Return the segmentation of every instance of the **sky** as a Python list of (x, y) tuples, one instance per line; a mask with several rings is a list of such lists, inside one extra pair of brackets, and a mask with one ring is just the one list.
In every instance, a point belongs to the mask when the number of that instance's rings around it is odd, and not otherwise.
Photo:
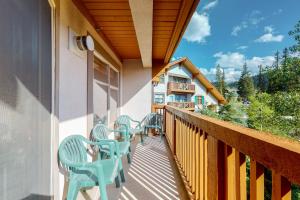
[(270, 65), (274, 62), (274, 55), (278, 49), (279, 53), (286, 47), (290, 46), (295, 43), (288, 33), (300, 19), (300, 0), (205, 0), (201, 0), (196, 10), (172, 59), (173, 60), (186, 56), (194, 63), (209, 80), (214, 81), (215, 77), (215, 68), (218, 63), (225, 71), (226, 82), (236, 81), (240, 76), (242, 66), (246, 61), (249, 71), (254, 75), (258, 73), (258, 65), (262, 64), (263, 66)]

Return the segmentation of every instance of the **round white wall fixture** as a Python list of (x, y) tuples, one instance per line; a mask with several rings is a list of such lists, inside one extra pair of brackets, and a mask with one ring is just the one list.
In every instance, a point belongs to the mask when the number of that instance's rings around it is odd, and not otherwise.
[(93, 51), (94, 49), (94, 43), (93, 38), (89, 35), (85, 36), (77, 36), (76, 39), (77, 45), (79, 49), (83, 51), (84, 50), (88, 50)]

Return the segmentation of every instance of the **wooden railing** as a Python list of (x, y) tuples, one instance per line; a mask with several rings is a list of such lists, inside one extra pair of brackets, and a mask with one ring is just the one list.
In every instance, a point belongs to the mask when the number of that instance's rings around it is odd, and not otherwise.
[(190, 109), (194, 109), (195, 107), (195, 103), (193, 102), (168, 102), (167, 104), (171, 106), (177, 107), (179, 108)]
[(209, 200), (225, 199), (232, 200), (247, 200), (247, 183), (246, 160), (250, 160), (250, 200), (263, 200), (265, 191), (265, 169), (271, 170), (272, 174), (272, 200), (286, 199), (291, 199), (291, 183), (300, 184), (300, 143), (296, 142), (267, 133), (260, 132), (223, 121), (207, 117), (170, 106), (165, 106), (165, 112), (166, 138), (172, 151), (189, 193), (192, 199)]
[(195, 93), (195, 85), (188, 83), (180, 83), (172, 82), (168, 82), (168, 93), (174, 92), (179, 93)]

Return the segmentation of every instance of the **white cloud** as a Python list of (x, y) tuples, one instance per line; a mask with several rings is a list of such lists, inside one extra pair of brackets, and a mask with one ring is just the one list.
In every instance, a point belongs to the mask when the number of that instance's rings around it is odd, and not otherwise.
[(293, 52), (295, 53), (290, 53), (290, 56), (296, 58), (300, 58), (300, 52)]
[(214, 0), (216, 1), (213, 1), (209, 3), (203, 7), (203, 10), (206, 11), (213, 8), (218, 4), (218, 0)]
[(274, 30), (275, 29), (271, 26), (265, 26), (264, 29), (265, 32), (272, 33)]
[(250, 14), (247, 15), (247, 19), (243, 21), (238, 25), (234, 26), (231, 33), (232, 36), (237, 36), (239, 32), (243, 30), (243, 29), (247, 29), (249, 26), (253, 26), (257, 25), (264, 20), (265, 20), (265, 17), (263, 17), (261, 12), (257, 10), (253, 10)]
[(245, 56), (242, 54), (238, 52), (229, 52), (227, 53), (219, 52), (215, 54), (214, 57), (217, 58), (216, 65), (220, 65), (224, 68), (237, 68), (243, 65), (245, 61)]
[(232, 29), (231, 35), (235, 36), (239, 35), (238, 34), (242, 29), (242, 27), (240, 26), (237, 26), (233, 27), (233, 31)]
[(263, 35), (256, 40), (256, 42), (260, 42), (264, 43), (271, 42), (281, 42), (283, 40), (284, 36), (282, 35), (274, 35), (271, 33), (267, 33)]
[(249, 47), (244, 45), (242, 46), (237, 47), (238, 50), (244, 50), (248, 48)]
[[(225, 71), (226, 81), (230, 82), (238, 80), (240, 76), (242, 69), (243, 64), (246, 62), (249, 70), (253, 75), (257, 74), (259, 70), (258, 67), (259, 65), (268, 66), (272, 65), (274, 61), (274, 57), (272, 56), (258, 57), (257, 56), (250, 58), (246, 58), (246, 56), (245, 55), (238, 52), (229, 52), (225, 53), (221, 52), (219, 52), (214, 55), (217, 59), (215, 64), (218, 65), (219, 63), (221, 67), (225, 69)], [(212, 70), (208, 70), (203, 74), (208, 74), (208, 78), (211, 77), (210, 80), (214, 80), (214, 75)]]
[(259, 70), (258, 67), (259, 65), (266, 66), (271, 66), (274, 62), (275, 60), (273, 56), (267, 56), (263, 57), (252, 57), (251, 59), (247, 59), (246, 61), (248, 68), (253, 74), (257, 74)]
[(284, 38), (284, 36), (280, 34), (278, 35), (274, 35), (274, 28), (271, 26), (268, 26), (264, 27), (265, 34), (260, 37), (254, 41), (264, 43), (271, 42), (281, 42)]
[(205, 38), (211, 35), (211, 27), (209, 23), (209, 16), (204, 13), (205, 14), (200, 14), (196, 11), (193, 15), (191, 20), (183, 37), (185, 39), (190, 42), (194, 42), (203, 43), (205, 42)]
[[(226, 68), (225, 71), (225, 81), (228, 82), (233, 82), (239, 79), (241, 72), (233, 68)], [(216, 81), (216, 76), (215, 78), (216, 72), (216, 68), (207, 69), (205, 68), (200, 68), (200, 71), (204, 74), (206, 78), (213, 82)]]
[(178, 57), (173, 57), (171, 58), (171, 62), (176, 61), (174, 60), (178, 60), (182, 58), (184, 58), (180, 56)]

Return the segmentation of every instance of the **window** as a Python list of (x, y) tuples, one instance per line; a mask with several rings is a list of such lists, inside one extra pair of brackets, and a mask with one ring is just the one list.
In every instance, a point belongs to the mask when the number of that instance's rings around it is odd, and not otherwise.
[(161, 84), (165, 83), (165, 75), (163, 74), (161, 75), (160, 75), (159, 79), (159, 83), (163, 83)]
[(187, 102), (188, 100), (187, 95), (183, 95), (177, 94), (175, 96), (175, 101), (178, 102)]
[(201, 105), (199, 104), (203, 105), (205, 104), (204, 101), (204, 96), (195, 96), (195, 104), (197, 105)]
[(165, 97), (163, 93), (155, 93), (154, 96), (154, 104), (164, 104), (165, 102)]

